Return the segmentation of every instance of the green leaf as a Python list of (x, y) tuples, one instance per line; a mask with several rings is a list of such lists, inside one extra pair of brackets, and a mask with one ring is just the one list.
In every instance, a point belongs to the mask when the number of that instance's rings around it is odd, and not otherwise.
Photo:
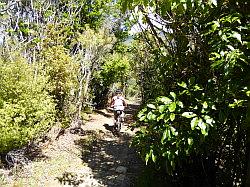
[(174, 136), (178, 135), (178, 131), (177, 133), (175, 128), (171, 126), (170, 128), (171, 132)]
[(230, 36), (235, 38), (241, 43), (242, 43), (241, 36), (242, 35), (237, 32), (232, 32), (234, 33)]
[(193, 138), (188, 138), (188, 144), (191, 145), (193, 144)]
[(146, 154), (145, 160), (146, 162), (146, 166), (148, 162), (148, 161), (151, 156), (152, 152), (152, 150), (150, 150), (150, 152)]
[(167, 132), (167, 136), (169, 141), (171, 138), (171, 132), (168, 128)]
[(211, 0), (212, 4), (216, 6), (217, 6), (217, 0)]
[(234, 51), (235, 50), (233, 46), (229, 45), (226, 46), (232, 51)]
[(213, 61), (221, 58), (221, 55), (219, 53), (213, 52), (210, 54), (210, 56), (209, 60), (212, 60)]
[(156, 120), (156, 115), (151, 112), (150, 111), (147, 115), (147, 119), (150, 120)]
[(165, 114), (161, 114), (161, 115), (157, 117), (157, 121), (159, 121), (163, 119), (164, 119)]
[(195, 85), (194, 88), (195, 91), (200, 90), (204, 90), (202, 88), (197, 85)]
[(200, 128), (203, 135), (205, 135), (207, 133), (206, 128), (207, 128), (206, 123), (204, 123), (202, 119), (199, 119), (198, 125)]
[(164, 121), (165, 123), (169, 121), (170, 117), (170, 116), (169, 112), (167, 115), (164, 115)]
[(192, 7), (192, 0), (188, 0), (186, 1), (187, 7), (187, 9), (191, 9)]
[(163, 143), (168, 136), (168, 129), (165, 129), (165, 132), (164, 130), (163, 135), (161, 139), (161, 143), (163, 144)]
[(195, 77), (191, 77), (189, 80), (189, 84), (192, 85), (195, 83)]
[(157, 156), (153, 154), (153, 151), (151, 156), (152, 158), (152, 160), (155, 164), (157, 157)]
[(139, 119), (139, 121), (144, 121), (146, 119), (146, 115), (142, 115)]
[(229, 42), (228, 37), (226, 34), (222, 34), (221, 37), (222, 40), (228, 42)]
[(163, 103), (166, 104), (168, 104), (172, 102), (172, 100), (167, 97), (159, 97), (158, 100)]
[(247, 92), (246, 90), (246, 94), (249, 98), (250, 96), (250, 90), (248, 90)]
[(211, 119), (206, 119), (206, 123), (212, 126), (213, 126), (214, 121), (212, 120), (214, 119), (209, 118)]
[(187, 84), (184, 82), (180, 82), (182, 83), (177, 83), (178, 85), (184, 88), (187, 88)]
[(233, 108), (238, 107), (243, 105), (244, 101), (245, 100), (240, 100), (234, 99), (234, 103), (230, 104), (229, 105), (230, 108)]
[(147, 0), (143, 0), (143, 4), (146, 8), (148, 5), (149, 1)]
[(176, 98), (176, 94), (174, 92), (170, 92), (170, 94), (175, 100)]
[(176, 114), (172, 113), (170, 115), (170, 120), (173, 121), (174, 121), (175, 117), (175, 115)]
[(181, 116), (188, 118), (192, 118), (198, 115), (194, 114), (196, 113), (190, 112), (185, 112), (181, 114), (183, 115)]
[(203, 108), (206, 108), (204, 109), (208, 108), (208, 105), (206, 101), (203, 103)]
[(174, 102), (170, 104), (169, 107), (168, 107), (170, 112), (174, 112), (176, 108), (176, 103)]
[(204, 118), (207, 124), (210, 124), (208, 125), (213, 126), (214, 121), (210, 116), (206, 115), (205, 114)]
[(199, 121), (199, 119), (200, 118), (196, 117), (192, 119), (190, 125), (191, 123), (191, 129), (194, 130), (197, 125)]
[(147, 108), (142, 109), (140, 112), (139, 112), (137, 116), (140, 120), (141, 121), (143, 121), (146, 117), (145, 113), (147, 110)]
[(184, 107), (183, 103), (180, 101), (175, 102), (178, 103), (176, 104), (182, 108)]
[(151, 104), (147, 104), (147, 108), (148, 107), (152, 109), (156, 109), (155, 105)]
[(161, 113), (165, 112), (163, 111), (168, 107), (165, 105), (160, 105), (159, 108), (159, 112)]
[(122, 1), (122, 12), (126, 13), (124, 12), (129, 8), (128, 4), (129, 6), (129, 0), (126, 0)]
[[(175, 163), (172, 159), (170, 162), (170, 163), (173, 168), (175, 168)], [(174, 156), (174, 155), (173, 154), (173, 156)]]
[(220, 25), (218, 21), (214, 21), (211, 23), (213, 23), (211, 27), (212, 27), (212, 32), (216, 31), (219, 26), (220, 28)]

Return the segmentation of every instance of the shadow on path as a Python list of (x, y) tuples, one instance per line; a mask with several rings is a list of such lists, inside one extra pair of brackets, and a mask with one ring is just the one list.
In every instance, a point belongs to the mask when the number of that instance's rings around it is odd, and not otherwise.
[(115, 137), (121, 137), (121, 132), (118, 132), (115, 130), (113, 124), (112, 126), (108, 124), (105, 123), (103, 126), (104, 126), (106, 130), (110, 131)]
[[(136, 153), (134, 149), (129, 147), (129, 143), (132, 137), (127, 133), (121, 132), (119, 138), (115, 137), (109, 132), (101, 132), (92, 131), (92, 134), (85, 137), (84, 136), (75, 143), (81, 151), (81, 158), (84, 163), (87, 163), (88, 167), (91, 168), (93, 176), (99, 182), (99, 186), (118, 187), (130, 187), (135, 186), (136, 176), (139, 176), (139, 174), (142, 170), (143, 165), (142, 161), (138, 158)], [(57, 179), (63, 184), (80, 185), (84, 180), (76, 177), (74, 173), (63, 173), (61, 177)], [(122, 169), (122, 170), (117, 169), (119, 168)]]
[(108, 118), (114, 117), (113, 116), (113, 115), (109, 113), (106, 113), (100, 110), (95, 110), (93, 111), (104, 116)]
[(105, 128), (105, 129), (111, 132), (113, 132), (113, 126), (110, 125), (106, 123), (103, 125)]
[[(77, 146), (80, 151), (80, 157), (83, 163), (87, 165), (90, 169), (91, 173), (81, 173), (79, 178), (79, 173), (70, 173), (68, 172), (62, 173), (62, 176), (56, 179), (62, 184), (67, 184), (71, 185), (78, 186), (82, 184), (86, 184), (87, 178), (91, 178), (85, 175), (91, 175), (93, 181), (97, 183), (89, 185), (92, 187), (162, 187), (170, 187), (171, 185), (163, 180), (156, 178), (160, 178), (157, 173), (153, 174), (152, 170), (146, 169), (143, 161), (138, 155), (133, 147), (130, 147), (130, 143), (132, 139), (132, 135), (128, 133), (124, 132), (120, 132), (118, 135), (113, 133), (113, 126), (105, 122), (103, 125), (107, 131), (97, 130), (99, 129), (91, 130), (85, 130), (85, 133), (81, 134), (79, 139), (74, 142)], [(100, 111), (99, 114), (103, 114), (105, 117), (111, 117), (104, 112)], [(128, 114), (128, 115), (132, 122), (133, 114)], [(134, 111), (130, 113), (132, 113), (138, 109), (136, 107), (132, 106), (132, 108), (134, 107)], [(130, 124), (125, 123), (127, 127)], [(90, 124), (94, 126), (97, 124)]]
[[(137, 187), (141, 186), (146, 187), (151, 187), (149, 183), (144, 181), (148, 176), (144, 177), (145, 173), (145, 167), (144, 163), (138, 155), (133, 147), (130, 147), (130, 143), (132, 139), (132, 135), (123, 131), (118, 134), (114, 134), (113, 128), (114, 127), (107, 123), (104, 123), (103, 125), (107, 131), (89, 130), (80, 137), (75, 143), (82, 154), (80, 155), (82, 162), (86, 164), (91, 170), (91, 174), (94, 179), (99, 182), (96, 185), (92, 184), (91, 187), (97, 186), (100, 187), (104, 186), (111, 187)], [(57, 178), (61, 184), (69, 184), (77, 186), (81, 184), (85, 184), (85, 176), (79, 178), (76, 173), (63, 173), (61, 178)], [(129, 105), (125, 112), (127, 117), (129, 115), (129, 121), (133, 121), (133, 116), (138, 109), (140, 105)], [(110, 114), (103, 111), (94, 111), (97, 113), (109, 118), (114, 116)], [(125, 126), (130, 126), (127, 122)], [(138, 178), (143, 176), (143, 180)], [(144, 182), (137, 182), (141, 180)]]
[[(131, 138), (128, 134), (124, 133), (120, 133), (120, 138), (117, 140), (108, 137), (103, 139), (98, 139), (92, 144), (92, 148), (91, 153), (87, 156), (83, 154), (81, 159), (89, 164), (87, 165), (95, 172), (95, 177), (99, 180), (104, 184), (111, 187), (133, 186), (135, 178), (133, 177), (137, 176), (141, 169), (141, 164), (139, 159), (135, 159), (136, 157), (134, 150), (129, 148), (129, 142)], [(127, 170), (123, 172), (117, 172), (117, 167), (123, 167)]]

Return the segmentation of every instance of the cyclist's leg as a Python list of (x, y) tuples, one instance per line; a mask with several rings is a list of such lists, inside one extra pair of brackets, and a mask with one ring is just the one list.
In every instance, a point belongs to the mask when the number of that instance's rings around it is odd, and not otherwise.
[(124, 122), (125, 117), (125, 113), (126, 112), (122, 111), (121, 118), (122, 122)]
[(121, 129), (122, 119), (122, 115), (121, 117), (122, 113), (119, 112), (118, 116), (117, 114), (117, 118), (116, 129), (118, 133)]
[(114, 111), (114, 123), (116, 123), (118, 115), (116, 111)]

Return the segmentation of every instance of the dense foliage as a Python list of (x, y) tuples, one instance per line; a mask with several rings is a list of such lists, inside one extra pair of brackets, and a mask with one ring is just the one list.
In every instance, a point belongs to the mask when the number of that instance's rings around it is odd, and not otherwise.
[(141, 85), (144, 103), (150, 103), (138, 114), (139, 120), (138, 124), (143, 126), (134, 139), (134, 144), (147, 163), (153, 161), (156, 166), (167, 169), (168, 174), (180, 184), (187, 184), (194, 185), (196, 180), (200, 186), (205, 184), (200, 181), (205, 181), (211, 185), (225, 186), (241, 185), (245, 181), (247, 164), (246, 160), (247, 156), (247, 126), (246, 119), (249, 88), (249, 45), (247, 32), (249, 31), (249, 18), (247, 14), (248, 1), (210, 1), (206, 2), (198, 0), (191, 1), (187, 0), (182, 1), (174, 0), (172, 1), (122, 1), (124, 10), (131, 11), (134, 17), (139, 23), (134, 25), (137, 30), (135, 45), (133, 49), (136, 62), (138, 82)]
[[(81, 120), (81, 112), (85, 103), (91, 103), (95, 95), (90, 86), (93, 78), (93, 73), (100, 70), (105, 63), (109, 63), (110, 58), (105, 57), (124, 37), (115, 38), (114, 34), (121, 28), (110, 24), (105, 25), (104, 21), (112, 23), (120, 22), (116, 17), (118, 10), (114, 8), (114, 4), (107, 1), (87, 1), (83, 0), (75, 1), (7, 1), (0, 4), (0, 17), (2, 24), (0, 46), (2, 55), (1, 64), (1, 134), (3, 135), (0, 139), (1, 140), (0, 153), (6, 153), (12, 149), (26, 145), (49, 130), (53, 126), (56, 121), (61, 122), (61, 127), (65, 128), (69, 127), (70, 123), (75, 120)], [(112, 8), (114, 11), (114, 16), (106, 14), (108, 13), (112, 14)], [(16, 51), (20, 52), (16, 56)]]
[(123, 89), (125, 94), (141, 95), (143, 107), (138, 114), (138, 120), (136, 124), (140, 129), (133, 140), (133, 144), (147, 164), (153, 165), (167, 173), (169, 178), (180, 185), (196, 185), (201, 186), (205, 183), (214, 186), (239, 186), (246, 182), (247, 170), (250, 166), (249, 152), (250, 148), (250, 116), (247, 123), (247, 114), (250, 110), (249, 103), (250, 90), (249, 39), (249, 2), (245, 0), (168, 0), (164, 1), (140, 0), (111, 1), (107, 0), (73, 0), (41, 1), (3, 1), (0, 5), (0, 20), (2, 24), (0, 32), (0, 133), (0, 153), (5, 153), (14, 148), (21, 147), (48, 131), (56, 121), (61, 122), (63, 128), (69, 127), (71, 121), (80, 120), (85, 105), (96, 103), (100, 108), (106, 105), (110, 92), (119, 87)]
[(28, 65), (26, 61), (17, 54), (13, 59), (5, 58), (0, 58), (0, 117), (0, 130), (1, 134), (0, 143), (0, 152), (5, 153), (12, 149), (25, 145), (36, 138), (47, 132), (48, 129), (54, 124), (55, 114), (55, 106), (52, 99), (44, 89), (47, 80), (39, 74), (34, 75), (34, 66)]
[(99, 106), (103, 106), (107, 105), (108, 98), (109, 94), (108, 96), (110, 90), (115, 91), (113, 87), (116, 83), (120, 83), (119, 87), (123, 89), (124, 90), (125, 89), (125, 85), (127, 82), (129, 78), (127, 77), (129, 76), (131, 71), (130, 68), (130, 60), (128, 56), (123, 56), (123, 54), (119, 53), (109, 54), (104, 60), (103, 63), (100, 67), (100, 71), (95, 72), (93, 83), (93, 90), (95, 95), (95, 99), (94, 100), (98, 105)]

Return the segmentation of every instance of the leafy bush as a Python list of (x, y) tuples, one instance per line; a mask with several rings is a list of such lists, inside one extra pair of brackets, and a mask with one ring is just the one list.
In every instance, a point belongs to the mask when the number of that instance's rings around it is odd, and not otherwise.
[(44, 49), (42, 53), (43, 55), (43, 59), (42, 63), (44, 64), (45, 68), (46, 75), (48, 76), (47, 86), (46, 87), (50, 94), (53, 98), (56, 104), (57, 118), (62, 122), (64, 127), (67, 127), (69, 124), (69, 122), (76, 111), (75, 103), (75, 90), (77, 90), (77, 78), (78, 64), (74, 62), (74, 61), (70, 56), (68, 51), (62, 46), (58, 45), (59, 46), (48, 47)]
[[(167, 161), (167, 166), (170, 173), (175, 169), (175, 165), (180, 162), (180, 160), (185, 158), (194, 152), (198, 153), (203, 151), (200, 145), (204, 144), (205, 140), (208, 135), (209, 129), (215, 125), (214, 121), (210, 116), (211, 112), (215, 107), (211, 101), (202, 100), (202, 90), (204, 90), (197, 85), (192, 85), (192, 87), (177, 94), (171, 91), (169, 97), (161, 96), (141, 110), (138, 115), (139, 119), (139, 125), (142, 121), (145, 126), (137, 133), (133, 143), (137, 148), (140, 144), (140, 152), (145, 159), (146, 163), (150, 160), (161, 165), (165, 165), (165, 161)], [(190, 101), (193, 94), (197, 96), (200, 95), (200, 98), (186, 105), (186, 100)], [(186, 87), (184, 81), (180, 86)]]
[[(144, 159), (146, 163), (153, 163), (159, 168), (163, 168), (172, 176), (177, 173), (178, 176), (183, 176), (187, 177), (192, 175), (199, 179), (200, 173), (191, 173), (199, 171), (197, 168), (203, 169), (205, 173), (209, 173), (210, 177), (214, 177), (209, 179), (211, 183), (215, 181), (215, 172), (217, 169), (217, 183), (224, 183), (228, 177), (228, 169), (233, 167), (233, 165), (237, 165), (237, 169), (233, 170), (231, 178), (234, 175), (233, 181), (228, 180), (227, 185), (241, 181), (244, 177), (244, 166), (242, 163), (246, 150), (246, 145), (244, 142), (246, 139), (243, 123), (244, 123), (247, 106), (247, 96), (241, 98), (241, 100), (237, 99), (228, 98), (228, 100), (221, 99), (214, 86), (216, 83), (211, 80), (207, 85), (206, 89), (194, 83), (194, 79), (190, 79), (189, 84), (183, 82), (178, 84), (180, 88), (178, 93), (170, 92), (169, 97), (161, 96), (150, 102), (146, 107), (139, 112), (138, 116), (139, 120), (137, 125), (141, 126), (134, 139), (133, 144), (138, 150), (140, 154)], [(233, 158), (228, 155), (229, 152), (238, 156)], [(234, 139), (239, 143), (235, 144), (231, 139)], [(211, 91), (209, 87), (214, 87), (215, 90)], [(245, 90), (244, 92), (249, 93)]]
[(34, 73), (34, 69), (25, 61), (20, 56), (15, 56), (13, 60), (0, 58), (0, 130), (1, 134), (0, 141), (0, 152), (3, 153), (7, 152), (11, 149), (21, 147), (48, 130), (54, 122), (55, 106), (52, 99), (44, 89), (46, 82), (45, 78), (39, 75)]
[(103, 103), (107, 100), (108, 92), (111, 86), (116, 83), (120, 83), (121, 85), (120, 87), (124, 88), (127, 81), (128, 81), (130, 74), (131, 69), (130, 64), (130, 60), (129, 55), (126, 54), (114, 53), (115, 54), (107, 55), (101, 67), (100, 68), (101, 70), (95, 73), (94, 78), (93, 82), (92, 80), (92, 85), (94, 92), (95, 97), (94, 100), (98, 105), (99, 106), (103, 106), (107, 103)]

